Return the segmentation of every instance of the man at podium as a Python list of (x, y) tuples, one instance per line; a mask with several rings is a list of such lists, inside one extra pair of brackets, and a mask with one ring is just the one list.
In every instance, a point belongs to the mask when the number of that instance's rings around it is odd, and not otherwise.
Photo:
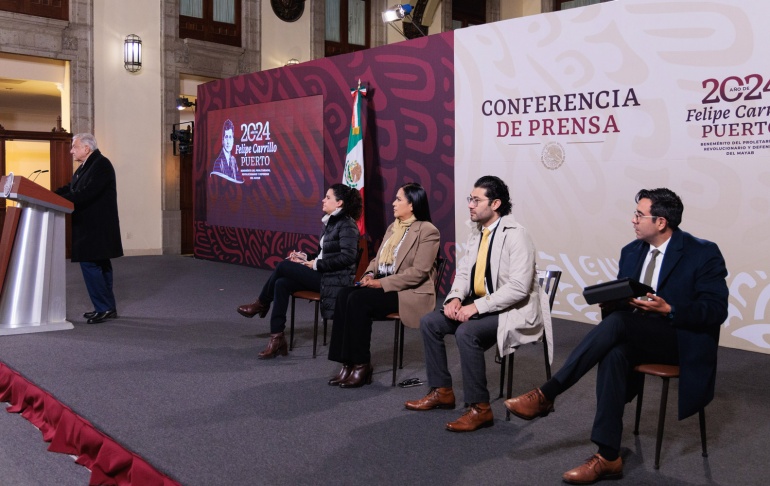
[(82, 133), (73, 136), (71, 153), (75, 162), (80, 164), (74, 173), (70, 183), (53, 191), (73, 203), (71, 261), (80, 263), (86, 287), (95, 310), (82, 314), (89, 324), (97, 324), (109, 319), (118, 317), (116, 303), (113, 291), (113, 271), (110, 259), (123, 256), (118, 214), (115, 170), (111, 163), (98, 149), (96, 140), (92, 134)]

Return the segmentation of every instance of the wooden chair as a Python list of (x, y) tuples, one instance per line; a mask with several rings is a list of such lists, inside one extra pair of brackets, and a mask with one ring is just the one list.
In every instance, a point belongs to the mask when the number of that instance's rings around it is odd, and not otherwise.
[[(562, 272), (553, 270), (539, 272), (539, 281), (549, 299), (549, 309), (552, 309)], [(506, 394), (506, 398), (510, 399), (512, 395), (512, 381), (513, 375), (514, 353), (510, 353), (507, 357), (507, 360), (499, 357), (499, 351), (495, 361), (501, 364), (500, 375), (500, 392), (499, 397), (502, 399), (506, 373), (506, 360), (507, 362), (507, 377), (508, 375)], [(547, 379), (551, 379), (551, 369), (549, 357), (548, 343), (546, 337), (546, 330), (544, 326), (540, 339), (543, 345), (545, 366)], [(506, 409), (506, 420), (510, 421), (510, 412)]]
[[(313, 358), (317, 358), (316, 357), (319, 317), (319, 309), (321, 297), (319, 292), (304, 290), (293, 292), (291, 299), (290, 336), (289, 343), (289, 350), (293, 349), (295, 314), (295, 299), (303, 299), (315, 304), (314, 315), (313, 344)], [(323, 345), (327, 345), (327, 334), (328, 320), (323, 317)], [(358, 268), (363, 250), (360, 246), (356, 258), (356, 268)]]
[[(403, 369), (404, 333), (405, 327), (401, 321), (399, 312), (395, 312), (387, 315), (385, 319), (394, 321), (394, 336), (393, 359), (392, 386), (396, 386), (397, 369)], [(445, 258), (437, 256), (434, 265), (436, 269), (436, 279), (434, 285), (436, 295), (438, 295), (439, 288), (447, 262)]]
[[(662, 386), (656, 442), (654, 469), (659, 469), (661, 447), (665, 422), (669, 384), (671, 378), (679, 378), (680, 372), (680, 367), (675, 365), (651, 364), (640, 364), (633, 369), (636, 371), (643, 374), (643, 379), (641, 387), (638, 394), (635, 419), (634, 434), (638, 436), (644, 389), (644, 380), (647, 375), (656, 376), (662, 378)], [(702, 457), (708, 457), (707, 446), (705, 416), (705, 409), (699, 410), (699, 419), (702, 450)]]

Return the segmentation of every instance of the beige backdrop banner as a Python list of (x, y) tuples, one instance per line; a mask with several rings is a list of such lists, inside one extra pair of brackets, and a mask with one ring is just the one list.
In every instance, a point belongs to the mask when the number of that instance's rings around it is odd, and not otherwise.
[(770, 353), (768, 302), (770, 298), (768, 243), (770, 236), (770, 31), (770, 2), (759, 0), (678, 1), (619, 0), (590, 7), (512, 20), (459, 30), (455, 33), (457, 238), (459, 256), (468, 233), (465, 198), (478, 175), (500, 175), (511, 187), (515, 217), (530, 230), (539, 250), (539, 267), (563, 270), (554, 316), (587, 322), (599, 322), (599, 306), (587, 306), (581, 294), (584, 286), (615, 279), (620, 249), (634, 238), (631, 220), (636, 192), (642, 188), (668, 187), (678, 193), (686, 205), (681, 228), (696, 236), (717, 242), (724, 254), (729, 271), (730, 309), (720, 340), (725, 346)]

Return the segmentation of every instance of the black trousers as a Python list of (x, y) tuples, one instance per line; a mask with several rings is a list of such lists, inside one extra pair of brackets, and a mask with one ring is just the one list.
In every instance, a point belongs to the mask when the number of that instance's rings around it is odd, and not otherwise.
[(270, 321), (270, 327), (271, 333), (283, 332), (285, 328), (287, 311), (291, 294), (297, 291), (304, 290), (320, 292), (321, 278), (320, 273), (301, 264), (285, 260), (279, 263), (264, 286), (259, 296), (259, 300), (264, 303), (272, 303), (272, 309)]
[(354, 287), (347, 287), (340, 291), (336, 300), (332, 331), (329, 347), (329, 360), (347, 364), (367, 364), (371, 362), (370, 345), (373, 318), (381, 318), (390, 313), (398, 312), (398, 292), (386, 292), (381, 289)]
[(599, 446), (605, 446), (619, 451), (623, 427), (623, 414), (625, 405), (635, 394), (635, 385), (638, 375), (633, 371), (633, 367), (644, 362), (677, 365), (679, 361), (676, 331), (666, 318), (625, 311), (619, 311), (611, 314), (590, 331), (568, 357), (564, 365), (553, 377), (565, 390), (572, 386), (586, 373), (598, 364), (596, 391), (597, 407), (592, 431), (591, 440)]

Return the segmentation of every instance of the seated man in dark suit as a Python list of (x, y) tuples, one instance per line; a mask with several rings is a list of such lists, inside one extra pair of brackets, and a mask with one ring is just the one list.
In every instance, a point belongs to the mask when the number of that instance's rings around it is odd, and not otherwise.
[(515, 415), (528, 420), (551, 413), (555, 398), (573, 385), (598, 363), (597, 388), (597, 406), (591, 439), (598, 447), (598, 452), (584, 464), (563, 474), (563, 481), (574, 484), (589, 484), (602, 479), (622, 477), (622, 460), (619, 455), (624, 405), (636, 395), (641, 376), (632, 369), (643, 362), (680, 365), (679, 396), (679, 420), (684, 419), (706, 406), (713, 399), (720, 326), (727, 318), (728, 290), (725, 280), (727, 272), (724, 260), (716, 244), (695, 237), (679, 229), (683, 208), (681, 199), (668, 189), (641, 190), (636, 196), (637, 207), (632, 220), (637, 240), (622, 248), (617, 278), (631, 277), (649, 283), (657, 291), (639, 299), (632, 299), (614, 309), (603, 308), (609, 313), (581, 342), (570, 355), (561, 369), (540, 388), (505, 402), (506, 407)]

